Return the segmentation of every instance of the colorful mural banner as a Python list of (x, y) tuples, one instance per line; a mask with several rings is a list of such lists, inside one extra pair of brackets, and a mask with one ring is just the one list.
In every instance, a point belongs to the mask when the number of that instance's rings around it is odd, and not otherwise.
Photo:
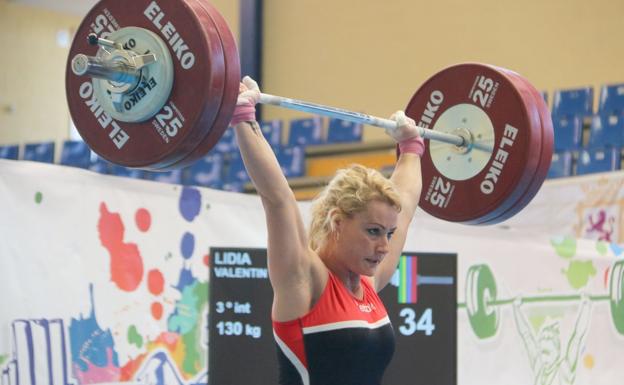
[[(253, 227), (232, 231), (248, 213), (260, 219), (261, 210), (256, 201), (240, 202), (240, 198), (225, 193), (100, 175), (82, 170), (25, 162), (1, 162), (0, 167), (0, 234), (0, 275), (0, 372), (3, 385), (49, 385), (141, 382), (145, 384), (188, 385), (207, 384), (208, 250), (214, 244), (263, 244), (266, 236), (262, 229), (263, 222), (245, 221)], [(229, 206), (238, 199), (237, 209)]]
[[(209, 249), (215, 247), (266, 248), (265, 218), (260, 201), (256, 196), (100, 175), (85, 170), (21, 161), (0, 160), (0, 363), (1, 385), (75, 385), (105, 383), (129, 383), (179, 385), (208, 384), (208, 347)], [(619, 365), (624, 349), (624, 340), (608, 299), (620, 294), (611, 285), (616, 262), (622, 259), (622, 218), (624, 173), (612, 173), (546, 182), (534, 201), (519, 215), (500, 225), (475, 227), (443, 222), (418, 211), (409, 232), (405, 249), (457, 254), (458, 383), (546, 384), (550, 383), (612, 385), (621, 381)], [(392, 283), (403, 304), (418, 301), (418, 287), (430, 275), (418, 270), (417, 255), (405, 255)], [(305, 222), (309, 219), (310, 202), (299, 203)], [(547, 298), (569, 298), (564, 301), (551, 301)]]

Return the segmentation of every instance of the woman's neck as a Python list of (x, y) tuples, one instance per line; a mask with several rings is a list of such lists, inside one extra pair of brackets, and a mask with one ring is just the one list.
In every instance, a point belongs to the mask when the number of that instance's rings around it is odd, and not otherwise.
[(324, 264), (344, 285), (353, 295), (359, 298), (362, 295), (361, 290), (361, 278), (359, 274), (355, 273), (339, 262), (339, 260), (336, 256), (335, 250), (329, 244), (317, 252)]

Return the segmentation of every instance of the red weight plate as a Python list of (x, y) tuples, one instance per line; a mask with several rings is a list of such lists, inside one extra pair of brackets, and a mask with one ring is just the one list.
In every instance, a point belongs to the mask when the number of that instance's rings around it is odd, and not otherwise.
[[(497, 210), (513, 194), (525, 191), (527, 181), (535, 172), (536, 168), (531, 166), (530, 159), (540, 140), (532, 131), (531, 117), (526, 104), (516, 85), (500, 72), (490, 66), (476, 63), (456, 65), (443, 70), (425, 82), (412, 98), (406, 109), (407, 115), (415, 119), (418, 124), (435, 130), (450, 131), (455, 128), (439, 123), (440, 119), (444, 122), (458, 120), (457, 125), (466, 124), (471, 131), (483, 130), (485, 126), (491, 127), (493, 148), (492, 154), (486, 153), (481, 155), (486, 161), (477, 167), (471, 166), (472, 156), (464, 157), (465, 169), (473, 168), (468, 177), (463, 167), (454, 167), (439, 161), (438, 154), (444, 154), (446, 150), (438, 151), (435, 144), (429, 143), (428, 150), (422, 158), (423, 176), (423, 192), (420, 203), (421, 208), (435, 217), (454, 222), (473, 222), (487, 214)], [(435, 156), (438, 164), (434, 163)]]
[[(239, 92), (239, 86), (241, 79), (241, 72), (239, 55), (236, 40), (222, 15), (207, 1), (200, 0), (209, 12), (218, 28), (222, 41), (227, 71), (226, 72), (226, 81), (224, 95), (218, 122), (223, 131), (228, 128), (230, 122), (235, 108)], [(221, 134), (213, 137), (214, 145), (220, 139)]]
[(533, 182), (539, 166), (542, 147), (542, 135), (540, 115), (530, 90), (524, 81), (510, 75), (505, 69), (494, 67), (497, 70), (504, 74), (518, 89), (526, 105), (530, 118), (530, 127), (532, 132), (536, 139), (534, 143), (536, 148), (530, 148), (530, 154), (527, 165), (527, 170), (532, 169), (534, 172), (528, 172), (524, 174), (522, 179), (519, 183), (520, 187), (516, 189), (508, 196), (505, 199), (498, 208), (484, 215), (477, 220), (469, 222), (471, 224), (493, 224), (504, 220), (508, 217), (505, 213), (517, 206), (522, 198), (530, 188)]
[(528, 190), (521, 198), (516, 205), (511, 208), (500, 217), (482, 224), (492, 224), (501, 222), (513, 216), (519, 212), (530, 203), (541, 187), (546, 178), (552, 157), (553, 147), (553, 135), (552, 122), (549, 110), (541, 94), (525, 79), (517, 73), (507, 70), (511, 76), (515, 76), (525, 82), (532, 92), (534, 102), (540, 113), (540, 119), (542, 126), (542, 134), (543, 140), (542, 149), (540, 157), (540, 162), (534, 178)]
[(508, 218), (512, 210), (517, 206), (521, 204), (522, 199), (531, 188), (537, 174), (541, 160), (543, 131), (541, 127), (541, 118), (531, 90), (523, 79), (517, 77), (504, 68), (494, 67), (497, 70), (504, 74), (517, 88), (521, 94), (529, 112), (532, 132), (536, 139), (535, 143), (536, 147), (531, 149), (531, 155), (528, 160), (529, 164), (534, 172), (525, 174), (523, 179), (520, 183), (525, 187), (514, 190), (497, 209), (484, 215), (469, 224), (493, 224), (498, 223)]
[[(196, 10), (206, 38), (214, 49), (214, 53), (213, 58), (220, 63), (218, 76), (222, 86), (221, 100), (219, 104), (206, 103), (200, 119), (197, 125), (210, 128), (209, 129), (204, 135), (196, 139), (193, 149), (183, 154), (183, 157), (168, 165), (162, 169), (175, 169), (182, 168), (190, 164), (187, 160), (200, 151), (204, 155), (209, 149), (206, 149), (207, 138), (220, 138), (224, 130), (218, 123), (221, 109), (224, 99), (228, 94), (227, 62), (218, 27), (202, 5), (197, 0), (184, 0), (190, 3), (192, 3)], [(217, 139), (210, 146), (210, 148), (219, 140)], [(198, 160), (197, 156), (194, 160)]]
[[(70, 111), (76, 127), (85, 141), (96, 153), (113, 163), (129, 167), (152, 169), (162, 169), (184, 157), (196, 147), (200, 139), (208, 133), (212, 125), (203, 123), (211, 120), (209, 115), (217, 116), (224, 87), (224, 58), (216, 53), (218, 42), (207, 39), (198, 15), (203, 10), (198, 5), (180, 0), (163, 1), (141, 0), (128, 1), (118, 0), (103, 0), (93, 7), (79, 26), (70, 51), (66, 74), (66, 93)], [(174, 64), (174, 83), (168, 100), (160, 111), (154, 117), (142, 122), (125, 123), (113, 120), (100, 106), (94, 97), (83, 91), (89, 88), (90, 79), (77, 76), (71, 71), (70, 60), (77, 54), (95, 55), (97, 48), (88, 45), (86, 37), (92, 32), (104, 38), (116, 30), (129, 26), (147, 29), (155, 33), (167, 44)]]
[(539, 111), (542, 134), (542, 149), (537, 170), (529, 188), (521, 198), (516, 205), (499, 217), (482, 223), (487, 225), (492, 224), (499, 223), (514, 216), (530, 203), (541, 187), (546, 177), (551, 164), (554, 140), (554, 135), (552, 121), (549, 109), (541, 93), (527, 80), (520, 75), (512, 71), (506, 70), (509, 76), (514, 76), (524, 82), (531, 91), (534, 103)]
[(201, 142), (194, 151), (171, 167), (179, 168), (187, 166), (191, 164), (207, 154), (217, 143), (223, 134), (228, 127), (236, 105), (241, 77), (239, 55), (235, 39), (221, 14), (211, 5), (207, 2), (203, 0), (191, 0), (196, 2), (202, 6), (216, 27), (219, 34), (225, 59), (225, 83), (221, 106), (212, 128), (208, 135), (203, 138)]
[(554, 135), (552, 119), (549, 109), (541, 93), (529, 82), (523, 78), (533, 93), (540, 115), (543, 135), (542, 138), (542, 154), (538, 168), (538, 173), (532, 184), (531, 191), (527, 195), (528, 201), (525, 203), (528, 204), (538, 192), (547, 176), (551, 165), (554, 148)]

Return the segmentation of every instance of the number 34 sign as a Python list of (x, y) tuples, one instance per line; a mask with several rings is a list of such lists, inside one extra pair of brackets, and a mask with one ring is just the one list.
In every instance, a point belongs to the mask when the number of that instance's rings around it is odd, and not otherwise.
[[(384, 384), (411, 384), (409, 373), (416, 374), (423, 383), (436, 384), (456, 384), (457, 296), (456, 286), (457, 266), (457, 254), (406, 252), (401, 257), (398, 268), (390, 284), (379, 293), (395, 329), (396, 349), (393, 359), (384, 377)], [(414, 359), (414, 357), (427, 357), (427, 359)]]
[(412, 308), (404, 308), (400, 310), (399, 315), (403, 321), (398, 328), (400, 333), (405, 336), (410, 336), (417, 332), (425, 333), (426, 336), (432, 336), (435, 330), (435, 325), (433, 321), (433, 310), (430, 308), (425, 309), (417, 320), (416, 311)]

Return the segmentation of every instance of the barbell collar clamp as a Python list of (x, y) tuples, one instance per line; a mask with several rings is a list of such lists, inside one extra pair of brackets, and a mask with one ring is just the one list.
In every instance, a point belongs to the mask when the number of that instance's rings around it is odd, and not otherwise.
[(132, 60), (135, 67), (135, 68), (140, 69), (144, 67), (153, 63), (157, 62), (157, 58), (155, 54), (143, 54), (145, 55), (140, 55), (132, 56), (131, 59)]

